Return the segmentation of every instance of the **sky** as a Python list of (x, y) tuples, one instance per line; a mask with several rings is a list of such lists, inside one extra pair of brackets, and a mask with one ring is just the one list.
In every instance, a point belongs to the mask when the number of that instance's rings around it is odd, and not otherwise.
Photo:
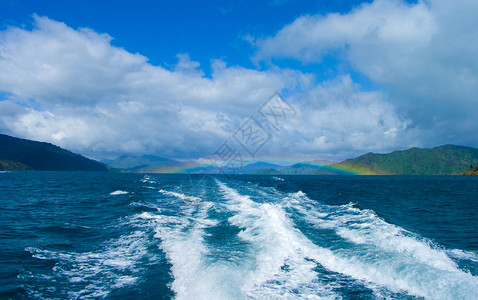
[(322, 160), (339, 161), (369, 152), (384, 153), (416, 147), (431, 147), (450, 143), (478, 148), (478, 2), (474, 0), (447, 1), (443, 0), (414, 1), (392, 0), (357, 1), (249, 0), (227, 1), (54, 1), (0, 0), (0, 133), (51, 143), (96, 159), (114, 158), (124, 154), (152, 154), (175, 159), (199, 160), (237, 152), (251, 160), (287, 161)]

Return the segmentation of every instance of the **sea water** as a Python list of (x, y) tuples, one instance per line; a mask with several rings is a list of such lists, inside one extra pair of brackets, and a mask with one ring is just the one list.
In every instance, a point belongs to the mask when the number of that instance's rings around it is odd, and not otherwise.
[(91, 298), (148, 299), (478, 299), (478, 178), (451, 176), (237, 176), (88, 173), (74, 172), (7, 172), (0, 175), (0, 299), (86, 299)]

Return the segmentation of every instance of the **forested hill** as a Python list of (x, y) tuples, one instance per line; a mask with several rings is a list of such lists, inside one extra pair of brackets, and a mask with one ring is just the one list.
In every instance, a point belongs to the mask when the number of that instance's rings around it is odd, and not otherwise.
[(370, 153), (333, 165), (343, 169), (357, 169), (366, 170), (371, 174), (396, 175), (457, 175), (461, 174), (471, 167), (470, 165), (478, 166), (478, 149), (468, 147), (452, 145), (445, 145), (429, 149), (413, 148), (402, 151), (397, 151), (387, 154), (380, 154)]
[(0, 170), (29, 170), (52, 171), (100, 171), (104, 172), (108, 171), (105, 165), (77, 154), (71, 152), (54, 145), (48, 143), (40, 142), (17, 138), (2, 134), (0, 134)]

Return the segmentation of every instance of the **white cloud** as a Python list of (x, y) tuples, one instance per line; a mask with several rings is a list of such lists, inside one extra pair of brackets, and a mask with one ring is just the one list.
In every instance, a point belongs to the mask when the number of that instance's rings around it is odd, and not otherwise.
[(358, 45), (371, 50), (371, 46), (381, 46), (388, 43), (389, 46), (399, 47), (398, 52), (414, 49), (407, 45), (419, 43), (426, 43), (435, 29), (434, 20), (430, 15), (425, 4), (407, 5), (395, 0), (377, 0), (370, 4), (364, 4), (348, 14), (339, 14), (335, 13), (324, 16), (319, 15), (298, 17), (292, 24), (285, 27), (274, 36), (257, 42), (259, 47), (258, 58), (265, 59), (271, 57), (293, 57), (307, 62), (320, 60), (327, 51), (340, 49), (345, 50), (349, 46), (354, 48)]
[(429, 43), (430, 37), (436, 30), (436, 23), (427, 6), (421, 2), (415, 5), (409, 5), (397, 0), (377, 0), (370, 4), (363, 4), (348, 14), (339, 14), (335, 13), (326, 15), (303, 16), (298, 18), (291, 24), (284, 27), (275, 36), (257, 41), (258, 50), (257, 57), (261, 59), (266, 59), (272, 57), (293, 57), (307, 62), (320, 60), (322, 56), (331, 50), (343, 49), (344, 51), (350, 46), (352, 50), (362, 46), (370, 51), (373, 46), (387, 47), (391, 50), (398, 52), (415, 50), (412, 48)]
[(280, 140), (289, 140), (295, 143), (291, 148), (295, 147), (309, 153), (316, 153), (321, 157), (333, 156), (343, 158), (371, 151), (389, 151), (395, 149), (404, 143), (409, 144), (410, 140), (405, 140), (406, 134), (410, 121), (398, 115), (391, 104), (385, 101), (386, 95), (379, 92), (365, 92), (360, 90), (360, 86), (352, 82), (348, 75), (329, 82), (325, 82), (301, 95), (301, 102), (299, 116), (291, 121), (289, 136)]
[(451, 142), (477, 146), (478, 122), (473, 122), (478, 106), (478, 30), (478, 20), (476, 13), (478, 9), (478, 2), (470, 0), (450, 1), (440, 0), (420, 1), (414, 4), (407, 4), (398, 0), (376, 0), (372, 3), (364, 4), (347, 14), (335, 14), (308, 16), (302, 16), (283, 28), (273, 36), (256, 42), (258, 49), (255, 59), (269, 61), (284, 58), (293, 58), (306, 63), (320, 63), (323, 57), (331, 54), (347, 60), (353, 67), (381, 86), (389, 93), (391, 102), (401, 114), (413, 120), (413, 126), (422, 132), (421, 139), (423, 144), (432, 145)]
[(212, 61), (212, 78), (205, 77), (198, 64), (186, 54), (178, 54), (178, 63), (170, 70), (149, 64), (146, 57), (111, 45), (111, 37), (88, 29), (73, 29), (62, 23), (43, 17), (35, 16), (34, 29), (30, 30), (12, 27), (0, 33), (0, 70), (0, 91), (5, 93), (0, 104), (0, 130), (21, 137), (51, 142), (66, 148), (84, 153), (154, 153), (173, 158), (186, 157), (197, 158), (211, 154), (238, 129), (242, 122), (256, 113), (257, 108), (276, 91), (284, 91), (298, 112), (298, 116), (286, 123), (259, 155), (305, 156), (316, 158), (329, 154), (341, 156), (360, 153), (366, 150), (378, 151), (393, 148), (402, 138), (410, 122), (398, 115), (383, 93), (365, 92), (347, 76), (317, 85), (314, 76), (293, 70), (274, 67), (261, 71), (235, 66), (228, 66), (221, 60)]

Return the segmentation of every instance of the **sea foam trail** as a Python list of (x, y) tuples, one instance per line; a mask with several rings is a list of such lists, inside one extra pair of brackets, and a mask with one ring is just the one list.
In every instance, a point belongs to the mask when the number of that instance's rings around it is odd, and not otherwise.
[(253, 298), (268, 298), (275, 299), (282, 298), (286, 299), (304, 297), (309, 299), (320, 298), (332, 299), (339, 298), (326, 283), (321, 282), (314, 270), (318, 265), (309, 258), (314, 256), (313, 250), (315, 246), (295, 228), (292, 222), (286, 215), (284, 210), (278, 204), (264, 203), (257, 203), (251, 200), (249, 196), (239, 194), (238, 192), (222, 183), (217, 182), (227, 201), (225, 204), (229, 210), (236, 214), (228, 219), (230, 223), (242, 229), (238, 236), (251, 245), (250, 253), (255, 262), (253, 268), (246, 271), (246, 276), (241, 288), (245, 296)]
[[(179, 205), (177, 213), (143, 212), (140, 217), (155, 223), (156, 237), (161, 240), (160, 245), (171, 265), (171, 270), (174, 280), (171, 285), (177, 299), (259, 299), (263, 298), (280, 299), (300, 298), (341, 299), (345, 285), (357, 285), (364, 294), (374, 293), (377, 298), (391, 298), (410, 295), (427, 299), (476, 299), (477, 278), (461, 270), (445, 251), (434, 247), (430, 242), (381, 219), (372, 211), (359, 209), (351, 205), (334, 206), (326, 205), (310, 199), (302, 192), (287, 194), (274, 189), (241, 183), (235, 190), (235, 181), (227, 184), (217, 181), (221, 198), (215, 203), (204, 201), (205, 196), (197, 197), (170, 190), (159, 190), (167, 202), (173, 202)], [(232, 250), (228, 256), (215, 257), (214, 236), (210, 237), (211, 229), (217, 228), (224, 215), (214, 215), (214, 211), (226, 214), (228, 224), (242, 230), (236, 235), (244, 242), (245, 248)], [(304, 222), (317, 229), (330, 231), (336, 242), (332, 247), (323, 247), (319, 241), (303, 232), (294, 220)], [(234, 251), (247, 251), (236, 257)]]
[(216, 226), (217, 221), (208, 217), (208, 210), (213, 206), (211, 202), (202, 201), (201, 198), (171, 191), (159, 190), (164, 195), (183, 200), (182, 214), (177, 216), (155, 215), (148, 213), (142, 213), (143, 218), (152, 220), (157, 224), (155, 237), (161, 240), (160, 247), (165, 253), (168, 260), (172, 265), (171, 269), (174, 280), (171, 286), (176, 295), (176, 299), (231, 299), (238, 298), (238, 291), (234, 287), (234, 282), (240, 280), (240, 275), (232, 264), (217, 262), (212, 264), (208, 257), (211, 251), (205, 241), (205, 229)]
[(330, 254), (333, 261), (329, 262), (317, 259), (328, 269), (345, 274), (357, 279), (363, 280), (374, 290), (374, 285), (383, 286), (395, 292), (405, 291), (409, 294), (430, 299), (478, 299), (478, 278), (473, 276), (469, 273), (459, 269), (457, 265), (444, 251), (431, 246), (431, 242), (421, 239), (399, 227), (388, 223), (381, 219), (372, 210), (360, 210), (351, 204), (338, 206), (332, 206), (324, 205), (310, 199), (302, 191), (285, 197), (284, 205), (318, 228), (334, 230), (336, 234), (353, 246), (334, 249)]

